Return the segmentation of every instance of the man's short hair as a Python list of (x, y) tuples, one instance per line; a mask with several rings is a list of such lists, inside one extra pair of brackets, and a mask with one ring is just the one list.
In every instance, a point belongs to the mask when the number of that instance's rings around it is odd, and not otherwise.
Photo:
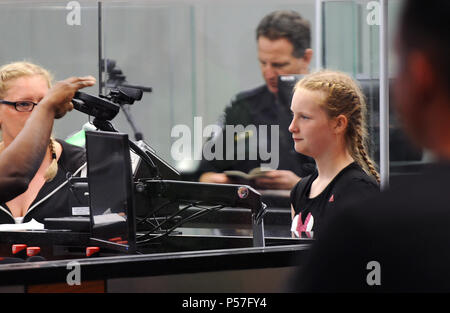
[(306, 49), (311, 48), (311, 38), (310, 23), (304, 19), (295, 11), (274, 11), (263, 18), (259, 24), (256, 31), (256, 39), (258, 40), (261, 35), (271, 40), (275, 40), (285, 38), (293, 45), (293, 56), (299, 58), (303, 57)]
[(450, 1), (436, 0), (430, 0), (426, 1), (420, 0), (408, 0), (404, 5), (400, 21), (400, 42), (406, 54), (415, 50), (423, 51), (428, 55), (435, 72), (439, 74), (446, 86), (450, 86), (450, 35), (449, 31), (450, 27), (450, 20), (448, 16), (450, 13)]

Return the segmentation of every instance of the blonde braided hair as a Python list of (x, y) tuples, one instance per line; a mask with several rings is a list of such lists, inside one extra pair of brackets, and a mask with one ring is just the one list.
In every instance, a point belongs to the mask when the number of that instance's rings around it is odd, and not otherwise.
[(318, 72), (307, 75), (295, 85), (294, 90), (301, 89), (306, 89), (312, 91), (321, 91), (325, 96), (325, 101), (321, 104), (330, 118), (333, 118), (342, 115), (346, 116), (348, 123), (345, 137), (349, 152), (352, 157), (368, 174), (373, 176), (380, 183), (380, 178), (373, 162), (368, 154), (367, 142), (368, 136), (366, 125), (366, 115), (367, 109), (365, 99), (358, 84), (348, 75), (337, 71), (323, 70)]

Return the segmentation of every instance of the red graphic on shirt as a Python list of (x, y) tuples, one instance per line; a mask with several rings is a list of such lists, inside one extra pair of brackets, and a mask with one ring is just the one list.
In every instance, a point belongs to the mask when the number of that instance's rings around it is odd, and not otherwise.
[[(308, 224), (309, 224), (312, 217), (311, 213), (308, 213), (307, 217), (306, 218), (304, 224), (302, 221), (301, 213), (299, 213), (297, 225), (296, 229), (298, 233), (303, 232), (309, 231), (307, 230)], [(310, 230), (312, 228), (311, 226)]]
[(330, 197), (329, 202), (334, 202), (334, 194)]

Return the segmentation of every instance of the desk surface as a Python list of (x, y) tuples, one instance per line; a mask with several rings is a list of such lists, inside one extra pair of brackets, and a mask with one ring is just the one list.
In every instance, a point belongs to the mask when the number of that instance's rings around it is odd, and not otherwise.
[(104, 280), (118, 278), (138, 277), (233, 270), (276, 268), (295, 266), (297, 261), (311, 245), (311, 239), (295, 239), (290, 236), (290, 211), (285, 209), (272, 208), (266, 213), (264, 230), (267, 247), (254, 249), (249, 210), (239, 209), (224, 209), (218, 214), (212, 214), (201, 219), (190, 225), (186, 225), (167, 237), (162, 241), (139, 249), (141, 254), (128, 255), (102, 250), (98, 258), (85, 258), (85, 249), (89, 244), (90, 234), (69, 232), (45, 231), (0, 232), (0, 256), (8, 256), (14, 243), (23, 243), (41, 246), (42, 255), (47, 260), (40, 262), (29, 262), (0, 265), (0, 285), (10, 285), (39, 284), (65, 282), (68, 272), (68, 263), (75, 261), (80, 265), (83, 281)]
[[(269, 268), (290, 266), (295, 265), (294, 261), (310, 247), (307, 241), (284, 238), (284, 245), (269, 246), (262, 248), (247, 247), (243, 248), (216, 249), (160, 253), (158, 247), (143, 249), (144, 254), (107, 256), (94, 258), (86, 258), (76, 257), (36, 262), (17, 263), (0, 265), (0, 284), (5, 285), (59, 282), (65, 282), (69, 271), (67, 267), (68, 263), (75, 261), (80, 265), (83, 281), (117, 278), (146, 276), (227, 270)], [(168, 238), (167, 244), (173, 246), (194, 246), (199, 247), (200, 242), (207, 243), (213, 241), (212, 237), (200, 236), (176, 235)], [(250, 244), (251, 238), (243, 236), (235, 238), (234, 244)], [(216, 239), (225, 241), (234, 239), (218, 236)], [(280, 244), (281, 240), (275, 243)]]

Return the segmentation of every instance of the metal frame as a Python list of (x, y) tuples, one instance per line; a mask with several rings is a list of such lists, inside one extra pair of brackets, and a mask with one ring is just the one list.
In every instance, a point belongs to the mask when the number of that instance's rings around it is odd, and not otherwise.
[(381, 19), (379, 36), (380, 34), (380, 76), (380, 111), (380, 165), (381, 187), (382, 190), (386, 189), (389, 185), (389, 96), (388, 49), (389, 45), (387, 31), (388, 33), (388, 7), (387, 0), (380, 0), (380, 7)]
[[(388, 67), (389, 57), (388, 52), (389, 48), (388, 33), (388, 0), (379, 0), (380, 6), (380, 26), (379, 39), (380, 43), (379, 47), (380, 63), (380, 88), (379, 92), (380, 104), (380, 122), (379, 120), (380, 126), (380, 161), (379, 168), (380, 166), (381, 189), (383, 190), (389, 187), (389, 167), (390, 163), (389, 158), (389, 78)], [(361, 2), (357, 0), (349, 0), (345, 1), (341, 0), (316, 0), (316, 4), (315, 11), (316, 21), (315, 25), (316, 29), (316, 43), (315, 47), (316, 59), (316, 65), (317, 69), (321, 69), (323, 66), (323, 44), (323, 32), (322, 28), (323, 22), (323, 2), (346, 2), (350, 1), (355, 2)]]

